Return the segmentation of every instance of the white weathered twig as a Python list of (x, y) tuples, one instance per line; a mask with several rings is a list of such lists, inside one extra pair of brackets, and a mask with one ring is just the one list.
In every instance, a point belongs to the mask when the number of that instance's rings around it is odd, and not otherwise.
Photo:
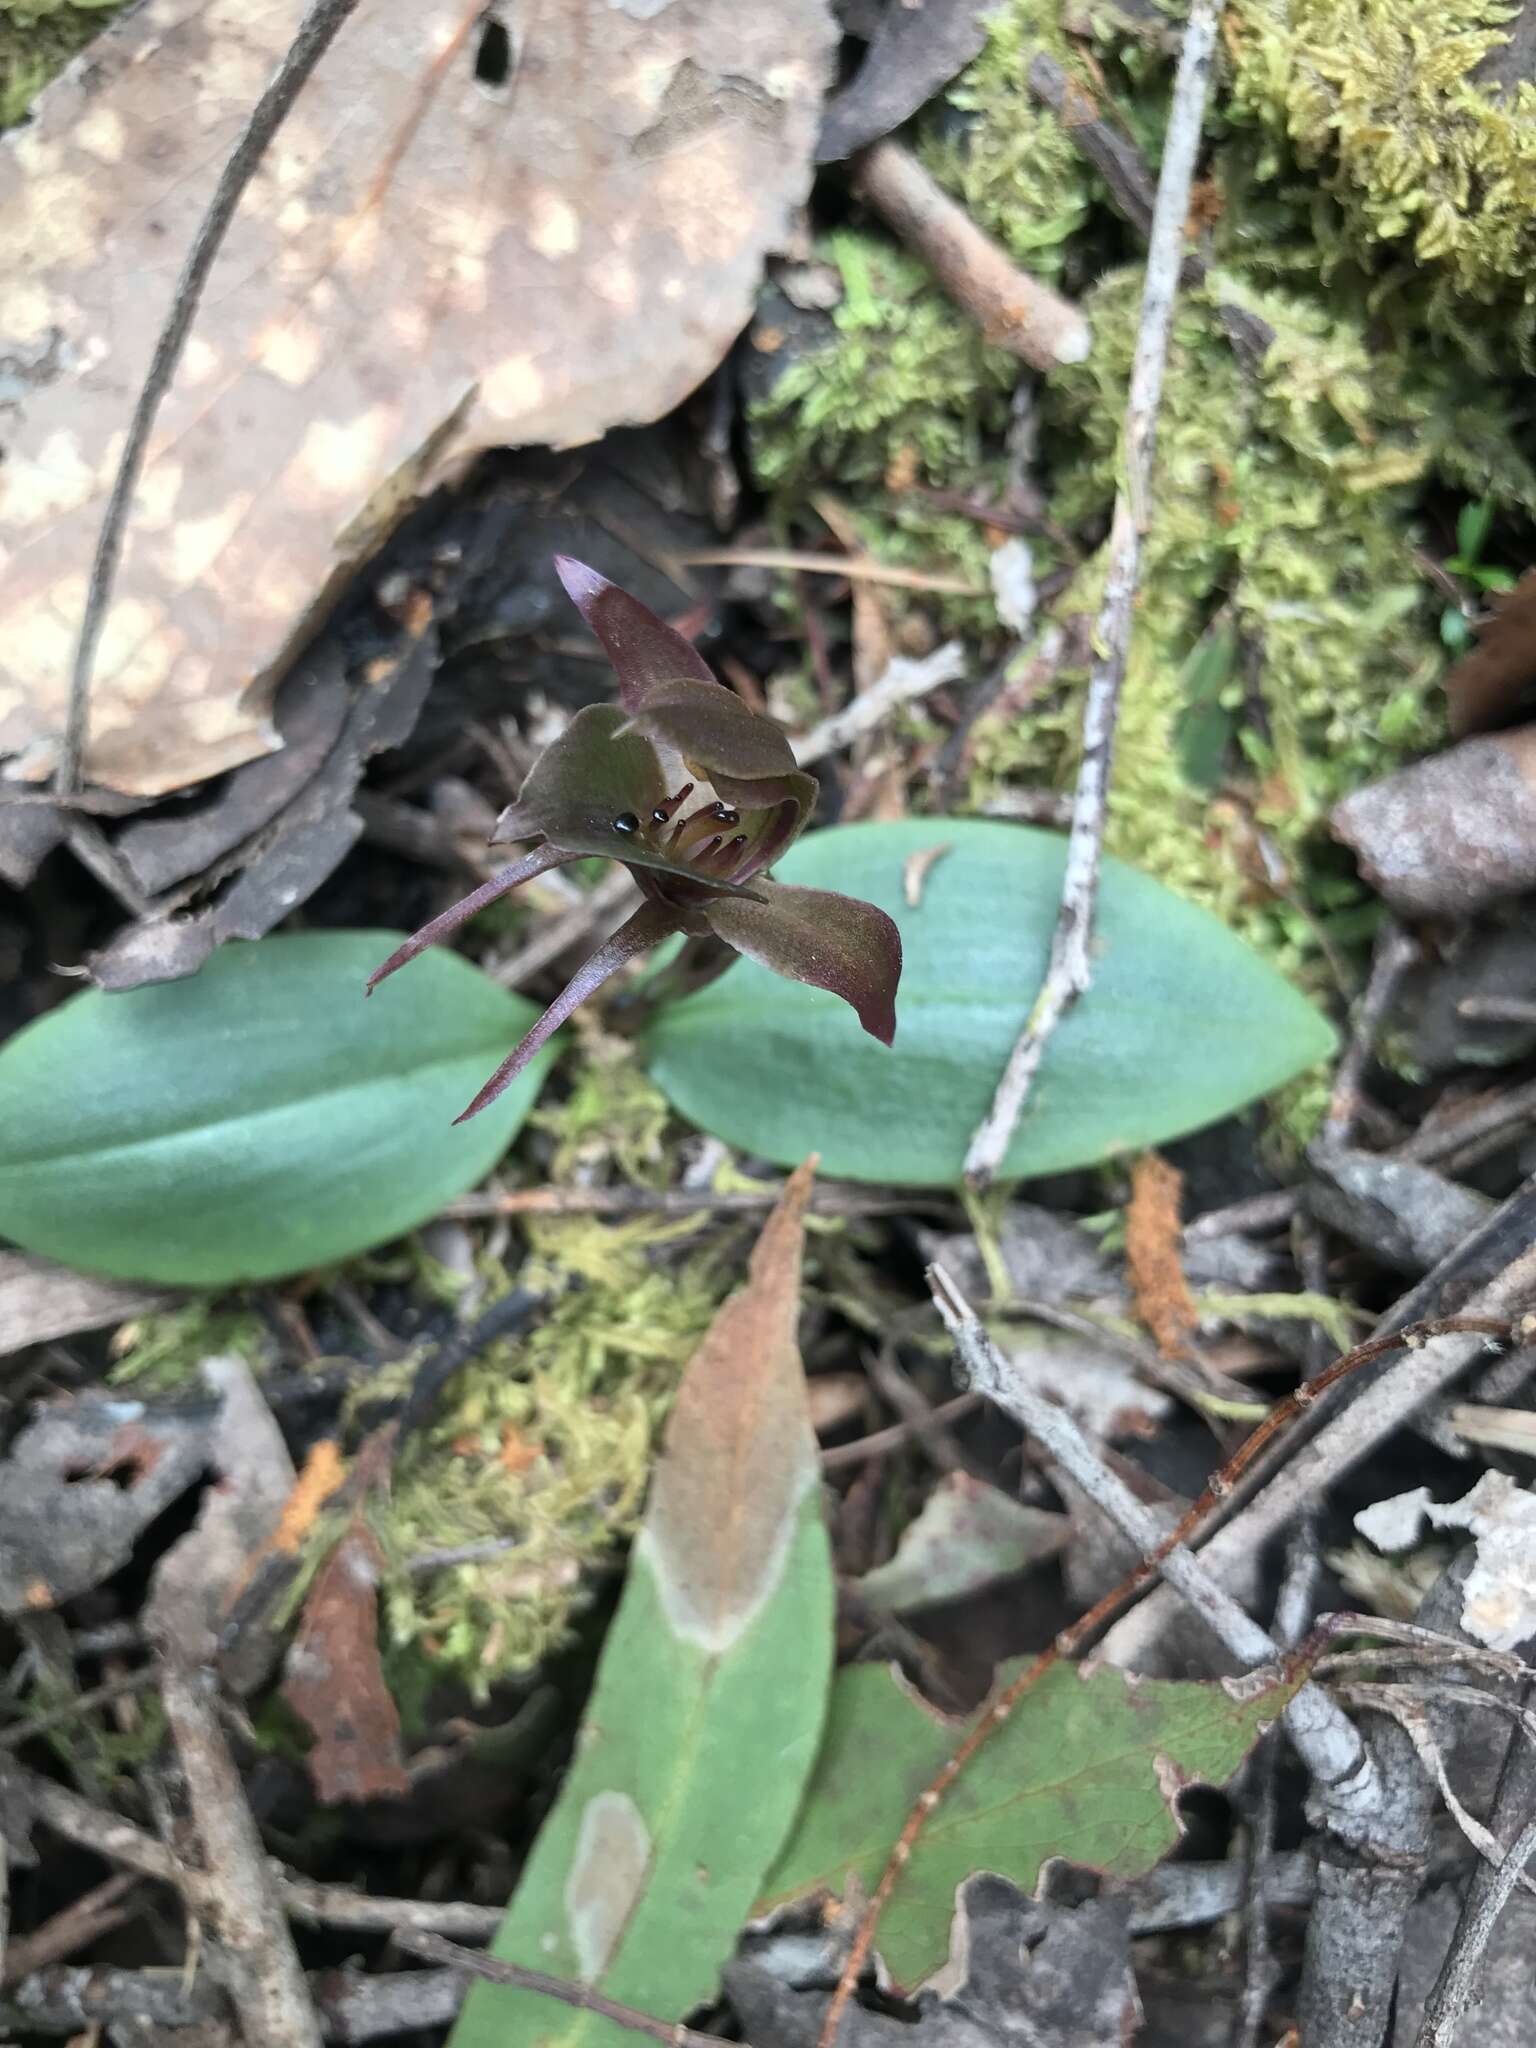
[[(1458, 1332), (1434, 1338), (1410, 1350), (1371, 1385), (1367, 1398), (1352, 1400), (1321, 1427), (1315, 1437), (1201, 1549), (1201, 1563), (1216, 1583), (1230, 1578), (1308, 1503), (1321, 1498), (1332, 1484), (1436, 1395), (1455, 1381), (1487, 1349), (1487, 1337)], [(1108, 1661), (1135, 1668), (1171, 1620), (1173, 1603), (1163, 1589), (1157, 1589), (1108, 1631), (1098, 1651)], [(1536, 1250), (1525, 1251), (1457, 1312), (1470, 1317), (1510, 1318), (1536, 1299)]]
[(56, 794), (69, 797), (77, 790), (88, 729), (90, 690), (98, 641), (108, 612), (132, 502), (155, 421), (189, 335), (208, 278), (233, 215), (272, 138), (315, 67), (357, 5), (359, 0), (314, 0), (283, 59), (258, 100), (222, 172), (181, 271), (132, 416), (101, 525), (72, 666), (65, 730), (55, 777)]
[(961, 643), (952, 640), (921, 659), (894, 657), (873, 684), (792, 744), (796, 761), (802, 768), (838, 751), (874, 728), (898, 705), (919, 699), (935, 689), (960, 680), (966, 671)]
[(1452, 2048), (1459, 2022), (1471, 2000), (1478, 1971), (1495, 1926), (1527, 1864), (1536, 1853), (1536, 1818), (1527, 1823), (1500, 1865), (1494, 1879), (1481, 1894), (1472, 1913), (1462, 1916), (1439, 1977), (1426, 2003), (1423, 2022), (1416, 2048)]
[[(1154, 1515), (1099, 1458), (1069, 1413), (1042, 1398), (1015, 1374), (954, 1282), (937, 1266), (930, 1269), (930, 1281), (937, 1304), (973, 1386), (1017, 1421), (1145, 1558), (1155, 1553), (1165, 1534)], [(1320, 1687), (1308, 1681), (1297, 1692), (1283, 1714), (1287, 1733), (1313, 1778), (1332, 1830), (1346, 1840), (1357, 1840), (1369, 1825), (1380, 1794), (1373, 1763), (1352, 1723)], [(1199, 1617), (1228, 1652), (1246, 1667), (1283, 1661), (1283, 1650), (1185, 1547), (1176, 1546), (1159, 1562), (1158, 1571), (1179, 1599)]]
[(1047, 974), (989, 1108), (971, 1141), (964, 1168), (973, 1186), (985, 1186), (999, 1173), (1050, 1036), (1091, 980), (1091, 945), (1118, 706), (1127, 663), (1144, 536), (1149, 518), (1157, 417), (1185, 239), (1190, 190), (1199, 143), (1220, 0), (1194, 0), (1183, 40), (1171, 104), (1151, 230), (1140, 317), (1124, 426), (1124, 483), (1116, 498), (1108, 545), (1105, 589), (1094, 637), (1095, 654), (1085, 705), (1082, 751), (1059, 912)]

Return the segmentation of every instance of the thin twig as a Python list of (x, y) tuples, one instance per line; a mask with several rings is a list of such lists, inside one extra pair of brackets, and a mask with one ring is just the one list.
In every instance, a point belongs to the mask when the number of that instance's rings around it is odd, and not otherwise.
[(55, 1727), (69, 1723), (107, 1703), (153, 1686), (157, 1683), (157, 1675), (152, 1667), (146, 1666), (129, 1672), (69, 1699), (57, 1707), (31, 1716), (0, 1731), (0, 1751), (17, 1749), (34, 1737)]
[(174, 376), (208, 278), (233, 215), (270, 142), (315, 67), (357, 5), (357, 0), (314, 0), (281, 61), (256, 104), (225, 165), (186, 258), (131, 419), (98, 536), (72, 668), (65, 730), (55, 780), (58, 796), (71, 798), (79, 786), (88, 728), (90, 690), (99, 638), (108, 612), (132, 502), (160, 406)]
[[(130, 1873), (120, 1871), (81, 1895), (27, 1935), (12, 1938), (8, 1947), (0, 1940), (0, 1985), (8, 1984), (63, 1961), (137, 1915), (144, 1907), (139, 1878)], [(4, 1841), (0, 1837), (0, 1868), (4, 1860)]]
[(895, 656), (877, 680), (801, 738), (791, 742), (796, 761), (802, 768), (838, 751), (877, 726), (897, 706), (920, 699), (939, 687), (960, 681), (965, 673), (965, 656), (959, 641), (948, 642), (920, 660)]
[[(633, 1215), (684, 1216), (706, 1211), (722, 1214), (757, 1214), (773, 1208), (781, 1196), (782, 1188), (720, 1192), (706, 1187), (656, 1189), (624, 1185), (601, 1187), (548, 1187), (503, 1191), (480, 1191), (450, 1202), (438, 1213), (449, 1220), (473, 1220), (512, 1215)], [(810, 1213), (840, 1216), (903, 1215), (920, 1212), (949, 1214), (954, 1201), (941, 1195), (914, 1196), (868, 1193), (852, 1188), (825, 1186), (813, 1190)]]
[(1349, 1141), (1360, 1107), (1363, 1080), (1383, 1022), (1405, 975), (1420, 957), (1420, 945), (1394, 920), (1388, 919), (1377, 936), (1368, 983), (1355, 1013), (1349, 1040), (1337, 1067), (1321, 1138), (1326, 1145), (1342, 1145)]
[(898, 1422), (869, 1434), (853, 1442), (824, 1449), (820, 1454), (821, 1469), (825, 1472), (866, 1464), (871, 1460), (903, 1447), (921, 1437), (934, 1425), (947, 1428), (971, 1415), (984, 1405), (982, 1397), (974, 1393), (963, 1393), (932, 1409), (926, 1418)]
[(206, 1913), (225, 1957), (229, 1990), (248, 2048), (321, 2048), (321, 2029), (238, 1770), (231, 1755), (213, 1699), (211, 1673), (183, 1666), (173, 1653), (163, 1666), (162, 1699), (186, 1787), (192, 1821), (205, 1861)]
[[(1322, 1425), (1317, 1434), (1202, 1548), (1202, 1563), (1216, 1582), (1224, 1581), (1293, 1519), (1306, 1502), (1316, 1499), (1381, 1441), (1457, 1378), (1486, 1350), (1486, 1338), (1477, 1333), (1504, 1323), (1508, 1340), (1522, 1346), (1536, 1337), (1536, 1318), (1519, 1314), (1536, 1295), (1536, 1249), (1527, 1250), (1467, 1303), (1465, 1314), (1435, 1326), (1440, 1335), (1406, 1340), (1403, 1330), (1369, 1341), (1373, 1357), (1406, 1343), (1407, 1354), (1371, 1386), (1369, 1399), (1353, 1402)], [(1106, 1660), (1134, 1668), (1171, 1619), (1173, 1602), (1159, 1589), (1110, 1630), (1099, 1650)], [(1325, 1374), (1306, 1384), (1309, 1405), (1332, 1383)]]
[[(1395, 1348), (1415, 1349), (1452, 1330), (1508, 1339), (1509, 1322), (1491, 1317), (1442, 1319), (1369, 1340), (1296, 1389), (1238, 1448), (1172, 1529), (1165, 1532), (1151, 1511), (1105, 1466), (1071, 1416), (1022, 1383), (951, 1279), (937, 1265), (928, 1272), (934, 1296), (970, 1382), (1022, 1426), (1141, 1554), (1141, 1562), (990, 1702), (914, 1804), (857, 1929), (821, 2030), (820, 2048), (833, 2048), (840, 2020), (871, 1948), (881, 1914), (932, 1814), (957, 1777), (1051, 1667), (1081, 1649), (1106, 1621), (1158, 1573), (1244, 1667), (1283, 1660), (1282, 1650), (1184, 1546), (1279, 1432), (1330, 1387)], [(1316, 1803), (1327, 1824), (1345, 1843), (1368, 1839), (1383, 1797), (1371, 1756), (1348, 1718), (1318, 1685), (1307, 1680), (1295, 1692), (1282, 1717), (1293, 1745), (1313, 1776)]]
[(1082, 757), (1075, 793), (1060, 907), (1047, 973), (985, 1117), (972, 1139), (964, 1167), (971, 1185), (983, 1188), (999, 1174), (1050, 1036), (1091, 982), (1093, 926), (1119, 701), (1125, 676), (1145, 534), (1150, 523), (1152, 476), (1158, 413), (1220, 0), (1194, 0), (1185, 30), (1171, 102), (1151, 232), (1123, 437), (1124, 484), (1117, 493), (1107, 550), (1104, 598), (1097, 622), (1084, 718)]
[(1484, 1890), (1473, 1912), (1462, 1916), (1440, 1974), (1428, 1998), (1416, 2048), (1451, 2048), (1459, 2022), (1472, 1998), (1477, 1973), (1499, 1917), (1531, 1858), (1536, 1855), (1536, 1819), (1531, 1819), (1509, 1849), (1492, 1883)]
[(289, 1873), (279, 1877), (279, 1892), (285, 1911), (292, 1918), (345, 1929), (396, 1932), (403, 1929), (446, 1935), (461, 1940), (489, 1941), (505, 1916), (502, 1908), (483, 1907), (467, 1902), (443, 1902), (374, 1896), (344, 1886), (320, 1883)]
[(448, 1965), (486, 1981), (543, 1995), (572, 2009), (597, 2015), (627, 2030), (644, 2034), (670, 2048), (734, 2048), (722, 2038), (694, 2030), (680, 2024), (662, 2021), (607, 1998), (589, 1985), (575, 1983), (466, 1949), (435, 1934), (403, 1929), (395, 1937), (400, 1946), (436, 1963)]
[(853, 188), (928, 265), (951, 298), (974, 317), (987, 341), (1043, 371), (1086, 360), (1092, 345), (1091, 329), (1078, 308), (1056, 291), (1018, 268), (1004, 248), (987, 234), (902, 145), (887, 138), (864, 151), (854, 163)]
[(608, 918), (615, 918), (634, 893), (634, 883), (627, 870), (620, 868), (608, 876), (571, 908), (541, 923), (517, 949), (504, 958), (482, 962), (485, 971), (504, 988), (518, 989), (575, 945), (589, 939)]
[(918, 592), (978, 597), (989, 595), (986, 587), (958, 577), (883, 564), (869, 557), (852, 558), (804, 550), (748, 547), (730, 547), (680, 552), (667, 559), (679, 567), (718, 566), (803, 572), (844, 577), (850, 581), (863, 580)]

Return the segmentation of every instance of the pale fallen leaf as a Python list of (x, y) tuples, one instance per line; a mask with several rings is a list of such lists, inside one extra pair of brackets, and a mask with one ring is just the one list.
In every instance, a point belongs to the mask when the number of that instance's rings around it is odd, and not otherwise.
[(965, 1597), (1057, 1553), (1068, 1539), (1069, 1523), (1065, 1514), (1030, 1507), (965, 1472), (954, 1472), (939, 1482), (917, 1517), (904, 1530), (892, 1558), (855, 1581), (857, 1589), (872, 1606), (898, 1613)]
[(1435, 1527), (1468, 1530), (1475, 1540), (1476, 1560), (1463, 1588), (1461, 1625), (1478, 1642), (1507, 1651), (1536, 1635), (1536, 1495), (1500, 1472), (1487, 1471), (1461, 1500), (1439, 1505), (1429, 1498), (1425, 1486), (1362, 1511), (1355, 1519), (1357, 1529), (1381, 1548), (1402, 1549), (1415, 1541), (1425, 1519)]
[[(96, 668), (86, 774), (115, 789), (158, 795), (271, 750), (270, 695), (288, 654), (312, 630), (339, 583), (419, 495), (488, 445), (575, 444), (669, 411), (714, 368), (748, 317), (763, 261), (804, 197), (835, 31), (826, 0), (745, 9), (732, 0), (571, 0), (519, 10), (510, 26), (474, 0), (381, 0), (349, 21), (286, 121), (235, 218), (155, 434)], [(0, 140), (0, 322), (18, 395), (0, 471), (0, 752), (29, 780), (51, 771), (93, 540), (134, 396), (219, 166), (303, 13), (303, 0), (145, 0), (40, 99), (30, 124)]]
[(51, 1260), (20, 1251), (0, 1251), (0, 1357), (32, 1345), (115, 1324), (168, 1305), (172, 1297), (159, 1290), (76, 1272)]

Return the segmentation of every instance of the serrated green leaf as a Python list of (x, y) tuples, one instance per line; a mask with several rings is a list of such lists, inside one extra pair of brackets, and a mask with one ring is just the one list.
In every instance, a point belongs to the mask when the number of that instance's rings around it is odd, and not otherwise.
[[(899, 1984), (913, 1987), (944, 1960), (957, 1886), (976, 1871), (992, 1871), (1031, 1892), (1046, 1859), (1059, 1856), (1107, 1874), (1131, 1878), (1152, 1869), (1179, 1837), (1175, 1798), (1187, 1784), (1224, 1784), (1287, 1703), (1300, 1679), (1253, 1675), (1242, 1680), (1178, 1683), (1134, 1679), (1111, 1667), (1053, 1666), (955, 1780), (920, 1836), (882, 1915), (876, 1943)], [(921, 1702), (890, 1667), (848, 1667), (837, 1679), (822, 1750), (799, 1823), (764, 1886), (759, 1913), (817, 1891), (842, 1895), (856, 1878), (867, 1897), (878, 1881), (913, 1803), (957, 1745), (964, 1725), (943, 1719)]]
[[(796, 1342), (803, 1219), (811, 1172), (801, 1168), (764, 1230), (745, 1286), (720, 1312), (686, 1372), (569, 1774), (536, 1843), (491, 1952), (599, 1990), (657, 2019), (673, 2022), (713, 1995), (742, 1923), (792, 1825), (825, 1719), (833, 1649), (833, 1579), (820, 1503), (819, 1466)], [(633, 2037), (609, 2021), (526, 1993), (480, 1984), (471, 1989), (448, 2048), (631, 2048)]]
[(456, 1129), (451, 1120), (538, 1013), (457, 956), (435, 949), (365, 1000), (364, 981), (400, 938), (391, 931), (315, 931), (223, 946), (194, 978), (117, 994), (85, 992), (48, 1013), (0, 1048), (0, 1233), (26, 1249), (117, 1277), (204, 1287), (279, 1277), (356, 1254), (418, 1225), (483, 1176), (503, 1154), (537, 1094), (547, 1054), (481, 1120)]
[[(741, 961), (710, 986), (658, 1015), (647, 1034), (652, 1075), (685, 1117), (743, 1149), (787, 1166), (815, 1148), (827, 1173), (858, 1180), (951, 1186), (1041, 982), (1059, 901), (1066, 842), (1053, 834), (991, 821), (943, 818), (860, 824), (817, 833), (799, 842), (774, 869), (779, 881), (838, 890), (881, 906), (899, 925), (904, 953), (894, 1048), (874, 1043), (837, 998)], [(1335, 1041), (1327, 1022), (1290, 984), (1214, 917), (1111, 858), (1104, 862), (1091, 989), (1054, 1035), (1003, 1171), (1011, 1177), (1051, 1173), (1164, 1142), (1235, 1111), (1329, 1054)], [(906, 861), (941, 844), (950, 849), (927, 870), (916, 908), (905, 902)]]

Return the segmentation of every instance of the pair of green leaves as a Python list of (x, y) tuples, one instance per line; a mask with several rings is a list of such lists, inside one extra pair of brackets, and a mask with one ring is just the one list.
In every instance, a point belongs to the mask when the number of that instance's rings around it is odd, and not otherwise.
[[(0, 1232), (28, 1249), (118, 1276), (198, 1286), (276, 1277), (355, 1254), (410, 1229), (483, 1176), (508, 1147), (534, 1098), (549, 1056), (546, 1052), (473, 1124), (451, 1125), (466, 1098), (538, 1014), (459, 959), (435, 948), (363, 1003), (362, 986), (397, 934), (313, 932), (226, 947), (193, 979), (119, 995), (83, 994), (61, 1005), (0, 1049)], [(940, 819), (843, 827), (801, 839), (777, 865), (784, 883), (839, 891), (879, 906), (899, 925), (905, 958), (894, 1047), (877, 1043), (840, 998), (742, 959), (709, 988), (658, 1014), (643, 1046), (654, 1076), (684, 1116), (749, 1152), (789, 1166), (815, 1150), (835, 1176), (918, 1185), (951, 1185), (1044, 973), (1060, 888), (1065, 843), (1046, 833), (987, 821)], [(1093, 988), (1056, 1033), (1004, 1169), (1015, 1177), (1053, 1172), (1172, 1138), (1235, 1110), (1325, 1055), (1332, 1033), (1310, 1005), (1212, 916), (1110, 859), (1101, 885)]]
[[(926, 1708), (890, 1669), (856, 1666), (832, 1679), (833, 1582), (796, 1332), (807, 1167), (797, 1172), (756, 1248), (747, 1285), (724, 1307), (686, 1372), (571, 1767), (492, 1948), (499, 1957), (595, 1987), (607, 1997), (671, 2023), (712, 1998), (744, 1921), (791, 1900), (875, 1886), (912, 1803), (956, 1745), (962, 1730)], [(1289, 1696), (1290, 1682), (1258, 1677), (1239, 1684), (1131, 1683), (1114, 1670), (1051, 1669), (961, 1775), (913, 1851), (881, 1923), (880, 1946), (898, 1982), (913, 1985), (944, 1959), (956, 1887), (977, 1870), (992, 1870), (1030, 1890), (1046, 1858), (1059, 1855), (1121, 1877), (1145, 1873), (1176, 1841), (1175, 1787), (1226, 1780)], [(631, 2037), (609, 2021), (526, 1993), (479, 1985), (470, 1993), (449, 2048), (626, 2048)]]

